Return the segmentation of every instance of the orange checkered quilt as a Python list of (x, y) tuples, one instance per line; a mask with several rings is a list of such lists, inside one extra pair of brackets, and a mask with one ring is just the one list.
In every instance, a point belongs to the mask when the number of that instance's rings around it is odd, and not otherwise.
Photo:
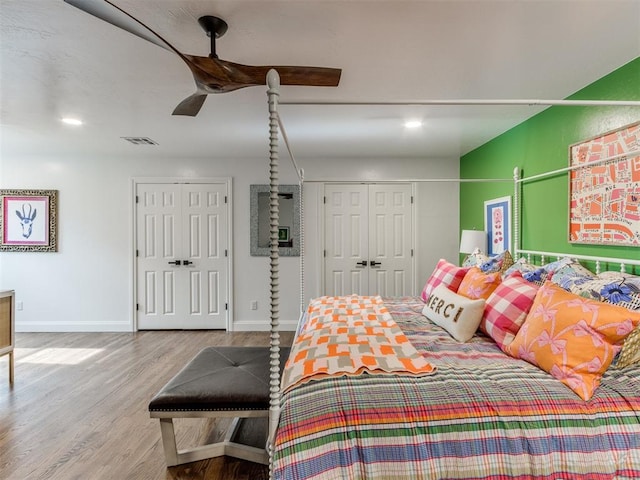
[(364, 372), (372, 374), (399, 374), (420, 376), (432, 374), (435, 370), (414, 347), (393, 319), (387, 308), (379, 296), (351, 296), (333, 297), (325, 296), (312, 300), (308, 307), (304, 321), (293, 343), (290, 355), (283, 372), (282, 387), (284, 392), (300, 383), (329, 376), (358, 375)]

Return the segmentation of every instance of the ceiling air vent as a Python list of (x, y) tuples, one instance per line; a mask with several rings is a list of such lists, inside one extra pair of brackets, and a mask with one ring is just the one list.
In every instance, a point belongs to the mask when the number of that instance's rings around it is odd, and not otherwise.
[(134, 145), (158, 145), (158, 143), (154, 141), (147, 137), (120, 137)]

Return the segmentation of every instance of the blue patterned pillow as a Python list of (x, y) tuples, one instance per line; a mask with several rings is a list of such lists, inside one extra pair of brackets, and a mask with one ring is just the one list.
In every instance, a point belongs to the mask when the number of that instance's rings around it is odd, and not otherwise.
[(574, 287), (576, 287), (594, 279), (596, 275), (576, 261), (571, 262), (566, 264), (554, 271), (552, 276), (551, 281), (569, 292)]
[(479, 266), (490, 258), (485, 254), (476, 249), (476, 251), (468, 255), (464, 260), (461, 267), (472, 267)]
[(562, 259), (546, 264), (543, 266), (537, 266), (530, 263), (523, 257), (516, 262), (507, 270), (503, 273), (503, 277), (506, 277), (516, 271), (519, 271), (525, 279), (540, 286), (547, 280), (551, 280), (555, 273), (558, 270), (569, 265), (579, 264), (576, 260), (569, 257), (563, 257)]
[(583, 297), (617, 305), (622, 306), (631, 310), (640, 310), (640, 277), (616, 272), (603, 272), (590, 280), (573, 286), (570, 291)]
[(489, 273), (504, 272), (513, 265), (513, 259), (509, 251), (507, 250), (493, 257), (488, 258), (482, 263), (478, 266), (483, 273)]

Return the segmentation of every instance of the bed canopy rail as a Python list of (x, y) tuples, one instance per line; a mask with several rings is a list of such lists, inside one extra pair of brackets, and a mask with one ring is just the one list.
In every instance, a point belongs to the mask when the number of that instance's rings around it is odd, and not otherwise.
[[(495, 178), (473, 179), (440, 178), (399, 178), (392, 181), (394, 183), (406, 182), (423, 183), (465, 183), (510, 182), (514, 181), (510, 178)], [(350, 180), (324, 179), (305, 179), (305, 183), (351, 183), (364, 181), (378, 183), (388, 183), (391, 181), (383, 181), (372, 179), (354, 179)]]
[(471, 99), (463, 100), (449, 99), (437, 100), (413, 100), (391, 101), (329, 101), (289, 100), (280, 102), (281, 105), (294, 105), (315, 106), (319, 105), (334, 106), (447, 106), (519, 106), (616, 106), (620, 107), (625, 106), (640, 106), (640, 101), (581, 100), (526, 99)]
[(516, 183), (526, 183), (531, 181), (538, 180), (558, 175), (589, 166), (589, 167), (624, 158), (632, 158), (640, 156), (640, 150), (610, 156), (596, 161), (592, 161), (587, 164), (581, 164), (545, 172), (527, 177), (524, 177), (516, 179)]

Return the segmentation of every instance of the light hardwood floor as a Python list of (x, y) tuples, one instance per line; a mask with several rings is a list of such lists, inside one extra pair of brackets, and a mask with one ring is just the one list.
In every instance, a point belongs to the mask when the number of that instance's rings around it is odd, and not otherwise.
[[(226, 457), (202, 461), (169, 468), (165, 466), (158, 420), (149, 418), (148, 402), (157, 391), (203, 347), (223, 345), (244, 346), (265, 346), (269, 344), (269, 332), (169, 331), (163, 332), (113, 333), (16, 333), (16, 365), (14, 386), (9, 386), (7, 357), (0, 357), (0, 480), (15, 480), (257, 480), (268, 478), (268, 467)], [(178, 419), (176, 435), (180, 446), (204, 444), (222, 437), (229, 421)], [(266, 419), (256, 419), (245, 425), (240, 433), (248, 443), (258, 444), (266, 429)], [(291, 345), (292, 332), (282, 332), (281, 345)]]

